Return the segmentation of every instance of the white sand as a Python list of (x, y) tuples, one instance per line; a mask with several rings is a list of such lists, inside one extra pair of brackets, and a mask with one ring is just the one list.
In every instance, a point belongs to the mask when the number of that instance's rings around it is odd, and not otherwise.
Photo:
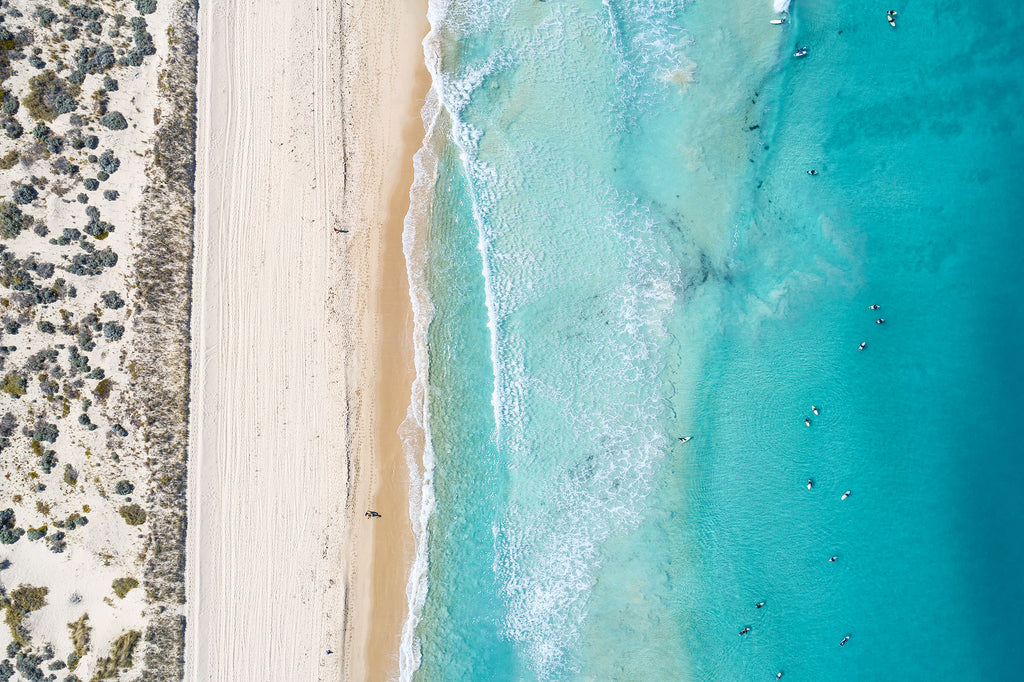
[(189, 528), (189, 584), (185, 675), (191, 680), (307, 680), (339, 678), (340, 657), (324, 655), (327, 649), (341, 650), (346, 519), (345, 342), (328, 273), (344, 271), (334, 205), (341, 193), (340, 94), (334, 80), (340, 43), (337, 7), (328, 2), (270, 1), (259, 6), (230, 2), (201, 6), (197, 162), (196, 253)]
[[(411, 550), (404, 460), (396, 431), (408, 403), (410, 372), (378, 373), (383, 330), (401, 341), (387, 350), (407, 352), (408, 302), (400, 244), (401, 221), (408, 203), (412, 148), (405, 142), (422, 136), (413, 89), (414, 72), (422, 60), (425, 7), (421, 1), (346, 2), (343, 38), (341, 2), (329, 0), (271, 0), (258, 6), (229, 2), (201, 6), (197, 162), (196, 266), (194, 288), (186, 678), (190, 680), (293, 680), (384, 679), (393, 671), (405, 603), (403, 591)], [(385, 517), (372, 523), (362, 517), (366, 508), (379, 508)], [(385, 393), (398, 410), (374, 398)], [(396, 270), (402, 281), (383, 281)]]

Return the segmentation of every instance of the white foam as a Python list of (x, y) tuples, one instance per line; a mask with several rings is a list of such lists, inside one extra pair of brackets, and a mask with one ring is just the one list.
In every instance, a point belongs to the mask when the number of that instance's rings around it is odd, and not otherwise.
[(773, 7), (774, 11), (778, 13), (782, 13), (788, 11), (790, 4), (790, 0), (773, 0)]

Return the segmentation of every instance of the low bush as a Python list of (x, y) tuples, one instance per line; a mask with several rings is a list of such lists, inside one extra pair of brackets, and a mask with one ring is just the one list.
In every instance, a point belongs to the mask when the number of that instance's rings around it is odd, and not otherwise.
[(25, 394), (27, 390), (27, 382), (24, 376), (17, 373), (9, 373), (5, 378), (2, 385), (0, 385), (0, 390), (15, 398), (19, 398)]
[(157, 0), (135, 0), (135, 5), (140, 14), (150, 14), (155, 12), (157, 8)]
[(128, 525), (135, 526), (143, 524), (146, 520), (147, 516), (145, 510), (141, 508), (137, 503), (120, 507), (119, 513)]
[(115, 322), (106, 322), (103, 326), (103, 334), (106, 339), (112, 341), (116, 341), (121, 339), (125, 330), (124, 326)]
[(119, 198), (119, 194), (117, 190), (104, 190), (103, 195), (104, 199), (110, 201), (114, 201)]
[(44, 421), (40, 421), (35, 430), (33, 436), (36, 441), (54, 443), (59, 436), (59, 428), (54, 424), (48, 423)]
[(112, 583), (112, 588), (116, 596), (123, 599), (132, 589), (138, 587), (139, 583), (135, 578), (129, 577), (114, 579)]
[(101, 299), (106, 308), (115, 310), (124, 307), (125, 303), (118, 293), (114, 291), (108, 291), (101, 294)]
[(21, 205), (30, 204), (38, 198), (38, 191), (31, 185), (19, 184), (15, 189), (12, 195), (12, 198), (15, 203)]
[(99, 187), (99, 180), (92, 178), (86, 178), (83, 182), (84, 188), (89, 191), (96, 191)]
[(63, 478), (65, 483), (70, 486), (76, 485), (78, 480), (79, 475), (76, 469), (70, 464), (66, 464)]
[(124, 496), (131, 494), (134, 490), (134, 486), (129, 480), (122, 479), (117, 482), (114, 489), (116, 494)]
[(122, 130), (128, 127), (125, 117), (119, 111), (112, 111), (100, 118), (99, 122), (106, 127), (112, 130)]

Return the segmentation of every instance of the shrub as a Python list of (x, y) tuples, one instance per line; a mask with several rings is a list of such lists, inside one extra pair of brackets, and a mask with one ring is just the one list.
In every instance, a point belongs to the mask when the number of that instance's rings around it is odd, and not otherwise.
[(114, 592), (118, 597), (123, 599), (131, 589), (138, 587), (139, 583), (135, 578), (129, 577), (115, 579), (112, 583), (112, 588)]
[(118, 293), (114, 291), (108, 291), (101, 294), (101, 298), (106, 308), (115, 310), (124, 307), (125, 303)]
[(71, 25), (68, 26), (62, 31), (61, 36), (64, 41), (70, 41), (74, 40), (79, 36), (79, 32), (76, 26)]
[(41, 121), (52, 121), (59, 115), (63, 113), (69, 113), (77, 108), (76, 98), (80, 93), (80, 88), (73, 78), (66, 81), (55, 74), (53, 70), (47, 70), (29, 79), (29, 86), (30, 92), (25, 97), (23, 102), (32, 117)]
[(59, 156), (51, 165), (51, 167), (55, 173), (72, 176), (79, 172), (79, 167), (71, 162), (65, 156)]
[(106, 322), (103, 326), (103, 333), (106, 339), (113, 341), (116, 341), (121, 339), (125, 329), (122, 325), (114, 322)]
[(88, 195), (87, 195), (83, 193), (79, 193), (76, 198), (77, 202), (83, 204), (87, 204), (88, 202)]
[(10, 508), (0, 511), (0, 543), (8, 545), (13, 544), (26, 532), (23, 529), (15, 527), (16, 520), (14, 510)]
[(123, 634), (111, 644), (111, 648), (108, 657), (100, 658), (97, 662), (93, 682), (117, 677), (120, 670), (129, 669), (133, 666), (133, 652), (141, 637), (141, 633), (137, 631), (128, 631)]
[(84, 188), (89, 191), (96, 191), (99, 187), (99, 180), (92, 178), (86, 178), (83, 182)]
[(85, 140), (86, 145), (89, 149), (94, 150), (98, 147), (99, 141), (98, 136), (90, 135)]
[(27, 383), (25, 377), (17, 373), (9, 373), (5, 378), (4, 383), (0, 386), (0, 390), (15, 398), (19, 398), (25, 394), (27, 389)]
[(156, 11), (157, 7), (157, 0), (135, 0), (136, 9), (138, 10), (141, 15), (150, 14)]
[(78, 661), (88, 653), (90, 640), (91, 628), (88, 624), (88, 614), (84, 614), (78, 621), (68, 624), (68, 628), (71, 632), (70, 640), (71, 639), (74, 651), (68, 658), (68, 667), (73, 670), (77, 667)]
[(31, 185), (19, 184), (15, 189), (12, 196), (14, 202), (21, 205), (30, 204), (38, 198), (38, 191)]
[(119, 111), (112, 111), (100, 118), (99, 122), (106, 127), (112, 130), (122, 130), (129, 127), (125, 118)]
[(140, 525), (146, 521), (147, 516), (145, 511), (137, 504), (132, 504), (130, 505), (123, 506), (119, 509), (119, 513), (128, 525), (135, 526)]
[(29, 529), (26, 534), (27, 540), (34, 541), (40, 539), (46, 536), (47, 529), (44, 525), (43, 527), (36, 529)]
[(70, 486), (74, 486), (77, 482), (78, 478), (78, 473), (76, 469), (70, 464), (66, 464), (63, 478), (65, 483)]
[(12, 139), (18, 139), (23, 135), (24, 129), (18, 121), (11, 119), (5, 123), (4, 129), (8, 137)]
[(36, 325), (40, 332), (48, 334), (54, 334), (56, 331), (56, 329), (52, 322), (46, 321), (41, 321)]
[(20, 330), (20, 325), (17, 321), (9, 320), (4, 323), (4, 331), (9, 334), (16, 335)]
[(128, 431), (120, 424), (116, 424), (112, 426), (112, 430), (117, 436), (122, 437), (127, 437)]
[(96, 21), (91, 21), (86, 27), (87, 32), (98, 35), (102, 32), (102, 25)]
[(105, 378), (106, 379), (101, 379), (93, 390), (93, 394), (101, 401), (105, 401), (109, 396), (113, 383), (111, 379)]
[(130, 481), (122, 479), (116, 483), (114, 489), (116, 494), (121, 495), (127, 495), (131, 494), (134, 490), (134, 485)]
[(63, 151), (64, 147), (63, 139), (57, 136), (52, 136), (45, 140), (46, 147), (48, 151), (54, 154), (59, 154)]
[(120, 164), (120, 160), (115, 156), (113, 151), (108, 149), (97, 157), (97, 162), (101, 170), (111, 175), (115, 173), (119, 168)]
[(103, 88), (107, 90), (113, 92), (118, 90), (119, 85), (117, 80), (108, 76), (106, 76), (103, 81)]
[[(50, 474), (52, 470), (58, 463), (58, 459), (54, 450), (45, 450), (41, 456), (39, 461), (40, 467), (44, 474)], [(33, 448), (40, 449), (42, 448), (38, 446), (38, 440)]]
[(113, 267), (117, 262), (118, 256), (109, 248), (92, 253), (80, 254), (75, 255), (67, 269), (73, 274), (84, 276), (93, 276), (101, 274), (105, 268)]
[(104, 190), (103, 195), (104, 199), (110, 201), (114, 201), (119, 198), (119, 194), (117, 190)]
[(53, 11), (48, 8), (40, 7), (37, 11), (36, 16), (38, 17), (40, 26), (46, 28), (58, 17)]
[(0, 169), (6, 170), (14, 167), (19, 159), (19, 155), (17, 151), (12, 150), (0, 158)]
[(47, 63), (37, 56), (33, 55), (28, 58), (28, 63), (33, 67), (37, 69), (44, 69)]
[(37, 426), (33, 435), (34, 439), (41, 442), (45, 442), (54, 443), (59, 436), (59, 430), (56, 425), (41, 421)]
[(10, 202), (0, 202), (0, 237), (5, 238), (12, 238), (16, 237), (25, 229), (31, 225), (32, 220), (31, 216), (24, 214), (19, 207)]
[(103, 182), (109, 179), (109, 174), (102, 170), (97, 172), (97, 180), (101, 182)]

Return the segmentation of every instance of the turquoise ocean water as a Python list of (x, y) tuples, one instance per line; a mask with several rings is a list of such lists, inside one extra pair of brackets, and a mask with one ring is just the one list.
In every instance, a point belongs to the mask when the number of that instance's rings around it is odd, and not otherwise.
[[(774, 27), (771, 3), (750, 1), (610, 0), (435, 0), (428, 49), (436, 89), (423, 113), (431, 131), (418, 159), (419, 228), (406, 228), (420, 345), (419, 421), (428, 428), (427, 452), (414, 489), (414, 519), (421, 541), (402, 656), (403, 680), (770, 680), (858, 680), (1024, 680), (1024, 647), (1017, 642), (1024, 588), (1021, 498), (1024, 447), (1016, 433), (1024, 366), (1024, 306), (1020, 303), (1024, 52), (1018, 48), (1024, 13), (1014, 2), (971, 7), (901, 0), (895, 3), (804, 0), (791, 6), (789, 23)], [(895, 31), (885, 20), (889, 8), (899, 10)]]

